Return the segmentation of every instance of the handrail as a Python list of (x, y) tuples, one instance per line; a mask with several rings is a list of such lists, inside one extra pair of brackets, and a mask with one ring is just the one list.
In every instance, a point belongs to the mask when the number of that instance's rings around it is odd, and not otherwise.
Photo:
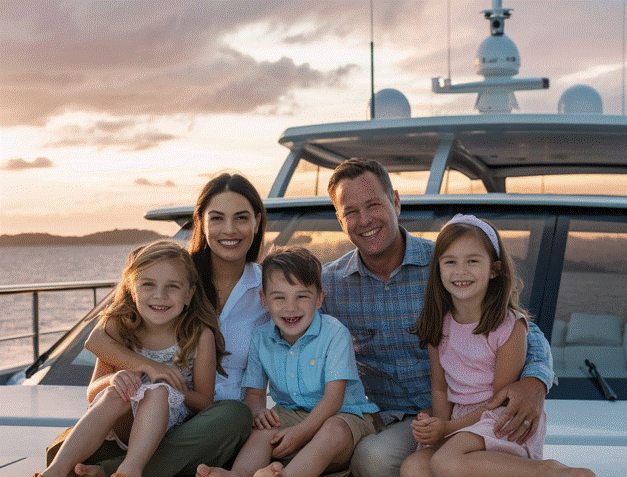
[(69, 329), (57, 329), (44, 332), (39, 332), (39, 292), (51, 292), (92, 289), (94, 308), (97, 304), (97, 289), (104, 288), (113, 288), (117, 283), (117, 281), (107, 280), (99, 280), (95, 281), (61, 282), (8, 285), (0, 285), (0, 295), (32, 293), (32, 333), (23, 334), (0, 338), (1, 342), (32, 337), (33, 359), (35, 362), (39, 357), (39, 336), (69, 331)]

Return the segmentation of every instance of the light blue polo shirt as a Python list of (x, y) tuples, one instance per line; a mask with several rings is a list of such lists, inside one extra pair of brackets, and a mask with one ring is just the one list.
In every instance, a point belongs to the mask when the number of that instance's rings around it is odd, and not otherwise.
[(377, 412), (378, 408), (375, 404), (368, 402), (357, 369), (351, 336), (347, 328), (334, 317), (316, 312), (314, 319), (304, 335), (292, 346), (281, 337), (278, 327), (271, 321), (255, 329), (252, 336), (247, 365), (242, 382), (243, 387), (259, 389), (266, 389), (268, 382), (270, 395), (276, 404), (287, 409), (301, 409), (310, 412), (323, 397), (325, 385), (333, 380), (347, 380), (343, 405), (339, 411), (359, 415)]

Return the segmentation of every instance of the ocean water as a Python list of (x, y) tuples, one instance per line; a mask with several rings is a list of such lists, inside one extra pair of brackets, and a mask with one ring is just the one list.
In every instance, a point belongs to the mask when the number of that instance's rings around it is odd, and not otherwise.
[[(28, 247), (0, 247), (0, 285), (7, 285), (94, 280), (118, 280), (128, 254), (137, 245), (87, 245), (82, 246)], [(93, 306), (93, 291), (89, 289), (83, 290), (39, 293), (40, 332), (68, 328), (90, 311)], [(0, 295), (0, 338), (30, 333), (32, 329), (32, 294), (14, 294), (12, 295)], [(0, 341), (0, 369), (32, 362), (32, 338), (7, 341)], [(40, 353), (44, 351), (60, 337), (61, 333), (41, 336), (39, 345)], [(112, 289), (98, 289), (97, 300), (104, 298)]]

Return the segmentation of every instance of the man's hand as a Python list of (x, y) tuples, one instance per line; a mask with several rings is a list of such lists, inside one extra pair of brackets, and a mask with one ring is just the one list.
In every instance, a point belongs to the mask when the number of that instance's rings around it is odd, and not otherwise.
[(508, 400), (507, 406), (499, 419), (495, 424), (494, 430), (496, 437), (508, 436), (508, 440), (522, 444), (536, 432), (543, 409), (544, 401), (547, 390), (545, 385), (539, 379), (532, 377), (526, 377), (503, 388), (485, 405), (489, 409), (495, 409)]

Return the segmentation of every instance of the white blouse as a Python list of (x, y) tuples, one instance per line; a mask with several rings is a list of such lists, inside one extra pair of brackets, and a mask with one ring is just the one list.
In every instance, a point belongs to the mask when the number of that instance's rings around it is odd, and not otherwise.
[(262, 305), (259, 293), (262, 285), (261, 272), (261, 265), (249, 261), (245, 266), (242, 276), (231, 292), (225, 304), (219, 317), (219, 327), (224, 337), (226, 349), (230, 354), (222, 358), (221, 364), (229, 377), (216, 373), (214, 400), (216, 401), (228, 399), (243, 400), (244, 394), (241, 384), (242, 378), (246, 367), (250, 341), (253, 329), (269, 320), (269, 316)]

